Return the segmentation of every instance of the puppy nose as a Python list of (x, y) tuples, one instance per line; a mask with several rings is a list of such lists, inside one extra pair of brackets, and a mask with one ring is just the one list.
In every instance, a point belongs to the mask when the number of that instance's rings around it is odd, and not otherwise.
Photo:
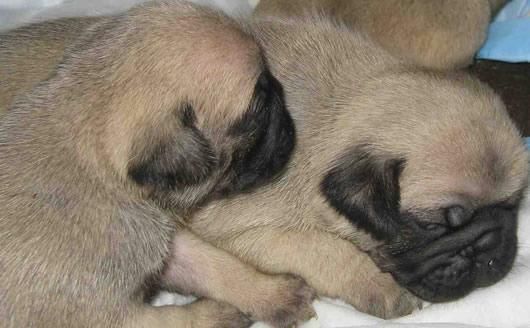
[(458, 206), (449, 207), (446, 211), (446, 220), (449, 226), (453, 228), (457, 228), (462, 226), (466, 224), (470, 221), (472, 217), (472, 213), (464, 208), (464, 207), (456, 205)]

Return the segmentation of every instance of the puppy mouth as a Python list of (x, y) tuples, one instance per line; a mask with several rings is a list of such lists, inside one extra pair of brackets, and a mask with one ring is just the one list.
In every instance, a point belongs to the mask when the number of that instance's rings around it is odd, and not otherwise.
[[(397, 282), (408, 289), (417, 296), (427, 301), (434, 302), (450, 301), (466, 295), (476, 288), (489, 286), (501, 280), (509, 271), (512, 267), (516, 251), (516, 212), (492, 207), (480, 211), (471, 222), (460, 229), (436, 235), (420, 228), (408, 229), (408, 233), (380, 247), (372, 257), (382, 270), (391, 273)], [(412, 247), (407, 245), (417, 245)]]

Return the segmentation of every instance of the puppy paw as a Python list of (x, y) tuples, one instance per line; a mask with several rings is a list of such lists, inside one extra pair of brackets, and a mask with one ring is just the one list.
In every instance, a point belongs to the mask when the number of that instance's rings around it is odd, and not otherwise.
[(262, 284), (259, 288), (263, 296), (260, 301), (256, 303), (250, 314), (251, 318), (257, 321), (263, 321), (274, 327), (280, 328), (296, 326), (305, 322), (316, 316), (316, 313), (313, 308), (312, 303), (316, 296), (315, 291), (310, 287), (300, 278), (290, 275), (277, 275), (269, 278), (266, 283)]
[(246, 328), (252, 326), (252, 321), (235, 307), (228, 304), (206, 299), (195, 301), (190, 306), (192, 313), (192, 327), (197, 328)]
[(387, 274), (377, 274), (367, 285), (357, 291), (357, 295), (351, 298), (351, 304), (357, 309), (362, 312), (385, 319), (389, 319), (401, 317), (410, 314), (414, 311), (422, 308), (422, 301), (397, 284), (391, 276)]
[(401, 317), (410, 314), (417, 309), (421, 309), (422, 301), (405, 290), (387, 295), (371, 296), (364, 305), (365, 310), (363, 312), (385, 319), (391, 319)]

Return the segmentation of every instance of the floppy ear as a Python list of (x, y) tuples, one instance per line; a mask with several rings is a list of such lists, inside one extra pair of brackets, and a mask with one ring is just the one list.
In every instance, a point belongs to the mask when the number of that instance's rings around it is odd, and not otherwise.
[(140, 185), (151, 187), (161, 191), (199, 184), (209, 177), (217, 164), (217, 159), (213, 150), (208, 141), (195, 125), (195, 117), (193, 108), (186, 103), (176, 114), (181, 123), (178, 130), (169, 137), (154, 144), (146, 144), (147, 136), (143, 140), (140, 154), (136, 156), (139, 160), (131, 162), (128, 169), (128, 176)]
[(337, 162), (337, 165), (329, 171), (321, 183), (321, 190), (331, 206), (342, 215), (358, 227), (372, 234), (376, 239), (383, 240), (392, 239), (398, 231), (399, 207), (400, 197), (399, 178), (405, 160), (393, 159), (381, 159), (372, 155), (366, 150), (360, 147), (342, 156)]

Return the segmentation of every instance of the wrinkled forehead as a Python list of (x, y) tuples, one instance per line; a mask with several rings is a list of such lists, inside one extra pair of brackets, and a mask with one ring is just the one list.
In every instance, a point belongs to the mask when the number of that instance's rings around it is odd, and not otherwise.
[(528, 182), (528, 156), (521, 139), (513, 130), (503, 130), (501, 125), (498, 132), (488, 135), (481, 135), (476, 131), (470, 131), (473, 135), (467, 134), (463, 131), (453, 138), (447, 136), (437, 142), (433, 142), (430, 149), (422, 148), (415, 154), (409, 158), (401, 178), (402, 196), (402, 204), (405, 208), (410, 204), (421, 208), (436, 207), (443, 207), (449, 204), (461, 204), (470, 207), (478, 207), (503, 202), (515, 204), (522, 196)]
[(392, 90), (382, 90), (377, 97), (364, 100), (363, 106), (376, 110), (364, 110), (347, 124), (355, 126), (355, 134), (365, 135), (365, 141), (375, 149), (379, 149), (391, 156), (405, 159), (404, 169), (400, 178), (402, 207), (437, 208), (456, 203), (463, 203), (470, 206), (483, 206), (494, 202), (517, 199), (526, 185), (528, 177), (528, 155), (519, 132), (508, 115), (500, 98), (481, 83), (465, 75), (452, 77), (430, 77), (426, 75), (410, 75), (393, 84)]

